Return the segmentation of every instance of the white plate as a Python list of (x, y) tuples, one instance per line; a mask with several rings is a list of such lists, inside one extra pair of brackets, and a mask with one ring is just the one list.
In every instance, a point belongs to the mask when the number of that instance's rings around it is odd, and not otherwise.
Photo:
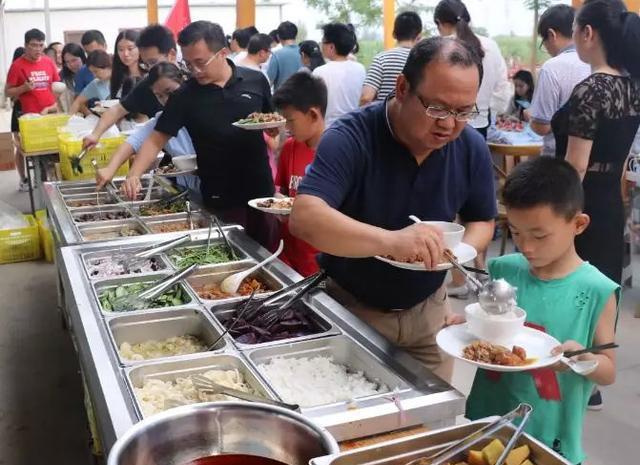
[(258, 202), (260, 202), (271, 199), (278, 200), (283, 200), (289, 197), (278, 198), (274, 197), (267, 197), (263, 198), (258, 198), (248, 201), (248, 205), (253, 208), (268, 213), (282, 215), (290, 215), (291, 209), (270, 208), (262, 207), (258, 206)]
[(242, 129), (249, 130), (260, 130), (276, 128), (284, 127), (286, 125), (286, 121), (284, 119), (283, 121), (279, 121), (260, 123), (248, 123), (242, 124), (238, 122), (231, 123), (234, 126)]
[(536, 360), (532, 363), (520, 366), (508, 366), (496, 365), (473, 361), (463, 358), (463, 348), (479, 339), (468, 332), (467, 323), (459, 325), (455, 325), (444, 328), (437, 335), (436, 342), (443, 351), (462, 361), (488, 370), (504, 372), (516, 372), (532, 370), (553, 365), (561, 359), (562, 355), (551, 356), (551, 350), (561, 344), (555, 338), (541, 331), (525, 326), (514, 339), (513, 344), (525, 349), (528, 358)]
[[(440, 263), (432, 270), (427, 270), (422, 262), (408, 263), (396, 261), (382, 256), (375, 256), (375, 258), (396, 267), (408, 270), (417, 271), (444, 271), (452, 268), (451, 263), (447, 262)], [(472, 246), (465, 243), (460, 243), (459, 245), (452, 249), (452, 253), (457, 257), (459, 263), (463, 264), (471, 261), (477, 257), (477, 250)]]

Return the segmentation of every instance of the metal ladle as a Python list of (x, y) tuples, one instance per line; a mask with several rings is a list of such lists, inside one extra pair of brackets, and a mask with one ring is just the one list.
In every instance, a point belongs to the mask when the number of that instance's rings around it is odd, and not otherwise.
[[(503, 279), (489, 281), (483, 284), (473, 276), (461, 265), (453, 254), (449, 251), (445, 251), (444, 256), (457, 270), (461, 272), (474, 291), (478, 295), (478, 299), (481, 307), (487, 313), (496, 315), (505, 313), (513, 309), (516, 303), (516, 289)], [(410, 215), (409, 218), (416, 223), (421, 223), (420, 219), (414, 215)]]

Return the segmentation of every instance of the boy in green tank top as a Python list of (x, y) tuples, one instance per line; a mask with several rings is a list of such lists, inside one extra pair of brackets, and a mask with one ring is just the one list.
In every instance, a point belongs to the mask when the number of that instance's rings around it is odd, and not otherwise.
[[(553, 351), (559, 353), (614, 341), (619, 286), (577, 255), (573, 239), (587, 228), (590, 220), (583, 212), (583, 191), (578, 173), (567, 162), (549, 157), (541, 157), (517, 166), (507, 178), (503, 191), (503, 198), (513, 239), (521, 253), (490, 260), (489, 271), (493, 279), (503, 278), (517, 288), (517, 302), (527, 313), (527, 324), (544, 331), (564, 343)], [(473, 420), (493, 415), (503, 415), (523, 401), (535, 408), (526, 429), (528, 433), (563, 455), (575, 465), (585, 460), (581, 437), (587, 404), (594, 384), (609, 385), (615, 381), (615, 355), (612, 349), (595, 354), (586, 354), (577, 358), (598, 361), (598, 368), (586, 377), (578, 375), (561, 364), (550, 368), (513, 373), (499, 373), (478, 369), (467, 404), (467, 417)]]

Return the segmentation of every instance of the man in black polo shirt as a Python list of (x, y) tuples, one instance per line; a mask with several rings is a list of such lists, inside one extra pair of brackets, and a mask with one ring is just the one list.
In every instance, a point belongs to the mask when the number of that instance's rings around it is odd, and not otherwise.
[(475, 103), (481, 77), (481, 60), (467, 45), (455, 39), (431, 38), (418, 43), (412, 50), (393, 94), (384, 101), (347, 115), (326, 131), (318, 147), (313, 164), (299, 187), (289, 224), (292, 233), (323, 252), (319, 261), (331, 277), (327, 290), (356, 315), (445, 379), (450, 376), (451, 360), (446, 363), (435, 342), (435, 335), (445, 325), (460, 321), (450, 313), (444, 285), (445, 272), (403, 270), (372, 258), (377, 255), (404, 260), (420, 256), (429, 270), (442, 261), (443, 243), (440, 231), (423, 224), (413, 224), (407, 216), (415, 215), (424, 220), (454, 221), (457, 215), (466, 223), (465, 242), (483, 251), (492, 238), (496, 208), (492, 166), (487, 146), (481, 136), (466, 123), (477, 114)]
[(193, 75), (170, 99), (156, 125), (155, 130), (143, 145), (130, 171), (124, 187), (125, 193), (132, 199), (140, 189), (139, 178), (153, 162), (157, 154), (171, 136), (175, 136), (183, 126), (189, 132), (196, 150), (202, 195), (206, 206), (227, 221), (243, 224), (250, 235), (267, 247), (271, 247), (276, 224), (270, 224), (266, 216), (247, 207), (247, 201), (253, 198), (274, 195), (274, 185), (269, 165), (266, 145), (261, 131), (248, 131), (233, 127), (232, 123), (254, 112), (272, 112), (270, 85), (261, 72), (235, 66), (227, 57), (228, 51), (223, 30), (219, 25), (204, 21), (197, 21), (186, 27), (179, 35), (178, 39), (186, 65)]
[[(143, 114), (152, 119), (157, 113), (162, 110), (162, 106), (154, 94), (146, 78), (144, 78), (134, 87), (128, 95), (102, 115), (99, 122), (90, 135), (86, 136), (83, 141), (83, 147), (92, 147), (96, 145), (104, 132), (114, 124), (118, 123), (128, 114)], [(176, 58), (176, 45), (171, 31), (166, 27), (159, 25), (151, 25), (142, 30), (136, 42), (142, 62), (147, 70), (151, 69), (155, 64), (168, 61), (175, 62)]]

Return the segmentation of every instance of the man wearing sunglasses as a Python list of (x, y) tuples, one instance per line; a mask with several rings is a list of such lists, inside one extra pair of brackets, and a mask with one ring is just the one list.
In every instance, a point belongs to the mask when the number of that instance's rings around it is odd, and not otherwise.
[(273, 196), (274, 186), (262, 131), (248, 131), (234, 127), (232, 123), (246, 117), (253, 112), (273, 112), (269, 82), (261, 72), (237, 66), (228, 58), (229, 52), (223, 30), (219, 25), (206, 21), (196, 21), (185, 28), (178, 36), (185, 67), (190, 71), (191, 77), (169, 100), (152, 133), (141, 148), (123, 187), (125, 194), (134, 199), (140, 189), (140, 177), (151, 165), (169, 138), (175, 136), (182, 127), (186, 128), (191, 137), (196, 150), (202, 197), (206, 207), (225, 221), (242, 224), (249, 235), (268, 248), (272, 245), (277, 225), (271, 224), (265, 215), (248, 207), (246, 201), (259, 197)]
[[(149, 81), (145, 77), (136, 85), (128, 95), (102, 115), (99, 122), (91, 134), (85, 137), (82, 146), (91, 148), (96, 145), (104, 132), (113, 125), (119, 122), (128, 114), (143, 114), (152, 119), (162, 109), (162, 105), (152, 91)], [(141, 67), (147, 72), (155, 65), (161, 62), (176, 62), (176, 45), (171, 31), (162, 25), (151, 25), (142, 30), (136, 42), (142, 63)]]
[(383, 102), (369, 106), (341, 118), (323, 136), (310, 169), (300, 185), (289, 223), (291, 232), (321, 251), (320, 264), (329, 273), (328, 292), (356, 315), (429, 368), (445, 378), (450, 377), (451, 361), (446, 361), (437, 348), (434, 335), (445, 325), (460, 321), (450, 313), (444, 283), (446, 272), (427, 271), (419, 272), (400, 269), (371, 257), (387, 255), (399, 261), (414, 261), (417, 257), (429, 271), (443, 261), (444, 244), (441, 232), (429, 225), (412, 223), (408, 215), (415, 215), (424, 220), (452, 221), (458, 216), (467, 224), (463, 241), (479, 250), (485, 250), (493, 235), (496, 204), (490, 155), (482, 136), (468, 124), (478, 113), (475, 103), (481, 79), (481, 60), (469, 46), (456, 39), (439, 37), (422, 40), (411, 51), (402, 73), (396, 81), (395, 92)]

